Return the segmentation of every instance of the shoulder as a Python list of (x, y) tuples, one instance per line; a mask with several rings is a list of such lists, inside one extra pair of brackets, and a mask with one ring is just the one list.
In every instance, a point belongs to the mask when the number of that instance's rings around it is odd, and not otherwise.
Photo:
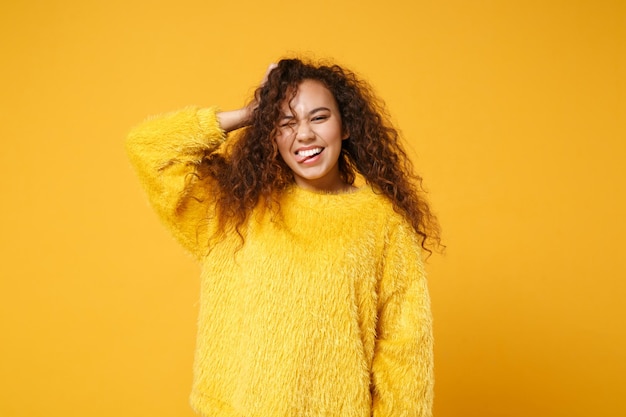
[(368, 190), (364, 194), (367, 206), (381, 217), (384, 225), (384, 229), (387, 234), (393, 234), (397, 232), (402, 232), (402, 234), (407, 236), (416, 235), (410, 221), (406, 217), (406, 216), (395, 209), (392, 202), (381, 192), (373, 188), (368, 186)]

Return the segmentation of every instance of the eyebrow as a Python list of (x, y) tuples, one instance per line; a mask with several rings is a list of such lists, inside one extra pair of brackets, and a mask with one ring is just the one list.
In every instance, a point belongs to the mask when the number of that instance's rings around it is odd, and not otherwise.
[[(320, 111), (330, 111), (330, 109), (326, 107), (317, 107), (319, 108), (312, 109), (312, 110), (308, 112), (308, 116), (310, 116)], [(283, 114), (280, 120), (287, 119), (292, 119), (295, 117), (292, 115)]]

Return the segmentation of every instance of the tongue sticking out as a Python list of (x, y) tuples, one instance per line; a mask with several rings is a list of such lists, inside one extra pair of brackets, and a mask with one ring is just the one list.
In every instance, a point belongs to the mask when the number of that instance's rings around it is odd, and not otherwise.
[(318, 156), (323, 150), (324, 149), (319, 149), (321, 150), (315, 151), (317, 152), (312, 155), (305, 157), (305, 160), (309, 160)]
[(300, 163), (308, 161), (316, 157), (320, 154), (321, 154), (324, 149), (325, 148), (318, 148), (318, 149), (303, 151), (298, 152), (297, 158)]

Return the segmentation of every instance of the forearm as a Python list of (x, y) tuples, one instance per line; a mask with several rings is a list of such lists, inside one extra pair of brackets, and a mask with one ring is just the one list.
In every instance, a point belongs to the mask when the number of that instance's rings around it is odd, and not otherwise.
[(240, 109), (228, 111), (225, 111), (217, 113), (217, 116), (220, 127), (227, 133), (229, 132), (249, 125), (250, 114), (251, 112), (248, 106)]

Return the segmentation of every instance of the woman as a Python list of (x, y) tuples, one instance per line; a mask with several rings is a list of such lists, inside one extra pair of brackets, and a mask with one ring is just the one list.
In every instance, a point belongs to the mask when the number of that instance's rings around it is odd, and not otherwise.
[(223, 113), (213, 108), (189, 108), (147, 121), (133, 130), (127, 142), (129, 155), (156, 211), (181, 244), (202, 264), (201, 298), (192, 396), (192, 407), (202, 416), (431, 416), (433, 389), (433, 368), (430, 306), (421, 253), (439, 245), (437, 224), (418, 188), (419, 182), (382, 107), (365, 84), (340, 66), (320, 66), (289, 58), (272, 66), (248, 107)]

